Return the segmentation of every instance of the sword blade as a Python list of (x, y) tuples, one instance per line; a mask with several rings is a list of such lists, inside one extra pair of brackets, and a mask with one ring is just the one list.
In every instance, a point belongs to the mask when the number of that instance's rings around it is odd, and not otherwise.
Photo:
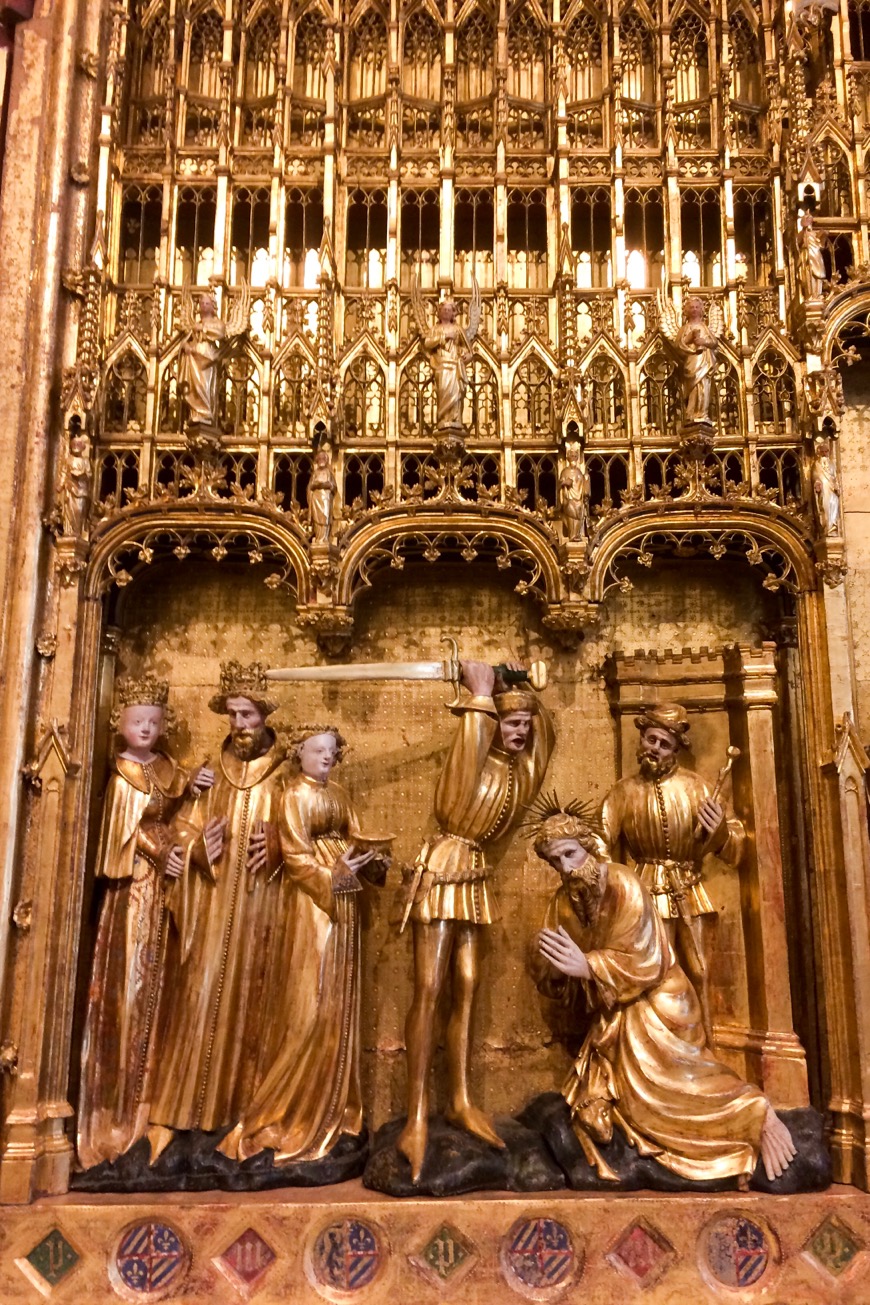
[(298, 667), (269, 670), (266, 674), (269, 680), (279, 682), (340, 682), (349, 681), (426, 680), (443, 681), (448, 678), (443, 661), (401, 663), (397, 662), (348, 664)]

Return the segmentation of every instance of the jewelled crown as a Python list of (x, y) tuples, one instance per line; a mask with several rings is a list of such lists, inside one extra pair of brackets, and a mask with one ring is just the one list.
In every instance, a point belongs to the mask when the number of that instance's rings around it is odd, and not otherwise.
[(122, 708), (133, 706), (157, 706), (165, 709), (168, 702), (169, 686), (167, 681), (158, 679), (150, 673), (140, 677), (127, 677), (119, 680), (117, 686), (118, 705)]
[(244, 665), (236, 660), (221, 663), (220, 680), (220, 691), (209, 702), (210, 710), (223, 715), (226, 711), (227, 699), (238, 697), (247, 698), (258, 706), (265, 716), (277, 710), (277, 703), (270, 696), (270, 683), (266, 677), (267, 668), (257, 661)]

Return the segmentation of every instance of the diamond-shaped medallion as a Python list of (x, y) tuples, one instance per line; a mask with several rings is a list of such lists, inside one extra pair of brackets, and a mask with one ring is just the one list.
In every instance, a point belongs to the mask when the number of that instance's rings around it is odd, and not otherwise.
[(805, 1252), (812, 1261), (837, 1279), (848, 1269), (863, 1248), (863, 1243), (842, 1220), (830, 1214), (811, 1236), (804, 1248)]
[(249, 1227), (219, 1255), (213, 1258), (214, 1264), (240, 1293), (245, 1299), (250, 1299), (269, 1268), (276, 1258), (276, 1254), (265, 1240), (255, 1229)]
[(446, 1223), (441, 1225), (428, 1241), (410, 1260), (428, 1281), (442, 1288), (454, 1288), (474, 1266), (478, 1258), (476, 1247), (452, 1225)]
[(675, 1254), (674, 1249), (663, 1235), (645, 1220), (637, 1220), (624, 1230), (617, 1241), (607, 1253), (606, 1258), (617, 1270), (633, 1280), (643, 1289), (650, 1287), (664, 1276)]
[(32, 1249), (26, 1257), (16, 1260), (17, 1266), (40, 1292), (46, 1296), (63, 1280), (79, 1261), (80, 1256), (59, 1229), (55, 1227), (38, 1243)]

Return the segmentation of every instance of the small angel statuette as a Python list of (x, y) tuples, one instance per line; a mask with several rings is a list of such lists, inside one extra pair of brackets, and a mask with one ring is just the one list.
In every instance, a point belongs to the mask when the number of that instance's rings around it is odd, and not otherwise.
[(218, 365), (227, 352), (233, 340), (247, 332), (250, 318), (250, 288), (243, 282), (241, 294), (232, 301), (226, 323), (218, 316), (216, 302), (212, 294), (202, 294), (199, 299), (199, 320), (196, 319), (192, 295), (187, 287), (182, 291), (180, 321), (185, 337), (182, 344), (179, 376), (188, 410), (188, 424), (218, 429)]
[(457, 308), (453, 299), (446, 299), (438, 304), (435, 324), (430, 327), (425, 306), (416, 277), (412, 293), (412, 305), (417, 327), (425, 349), (431, 355), (436, 387), (437, 403), (436, 430), (461, 429), (463, 404), (467, 380), (466, 366), (472, 356), (472, 344), (478, 333), (481, 313), (480, 291), (476, 278), (472, 278), (472, 292), (467, 327), (463, 328), (457, 321)]
[(724, 318), (721, 305), (715, 300), (710, 303), (709, 321), (705, 321), (704, 303), (700, 298), (690, 297), (685, 304), (685, 322), (680, 326), (674, 303), (659, 290), (658, 304), (665, 351), (673, 360), (678, 368), (683, 404), (683, 426), (712, 425), (710, 413), (713, 379), (724, 329)]

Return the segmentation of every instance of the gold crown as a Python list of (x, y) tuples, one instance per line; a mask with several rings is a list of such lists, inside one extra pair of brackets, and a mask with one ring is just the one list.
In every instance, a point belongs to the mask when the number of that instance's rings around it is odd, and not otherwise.
[(169, 690), (168, 682), (149, 674), (139, 677), (128, 677), (120, 679), (117, 684), (118, 701), (121, 708), (133, 706), (157, 706), (163, 708), (167, 707)]
[(244, 666), (237, 659), (221, 663), (220, 682), (220, 691), (211, 700), (209, 704), (210, 709), (219, 714), (226, 713), (227, 698), (242, 697), (254, 702), (267, 715), (276, 710), (278, 704), (269, 696), (270, 684), (266, 676), (267, 668), (257, 661)]

